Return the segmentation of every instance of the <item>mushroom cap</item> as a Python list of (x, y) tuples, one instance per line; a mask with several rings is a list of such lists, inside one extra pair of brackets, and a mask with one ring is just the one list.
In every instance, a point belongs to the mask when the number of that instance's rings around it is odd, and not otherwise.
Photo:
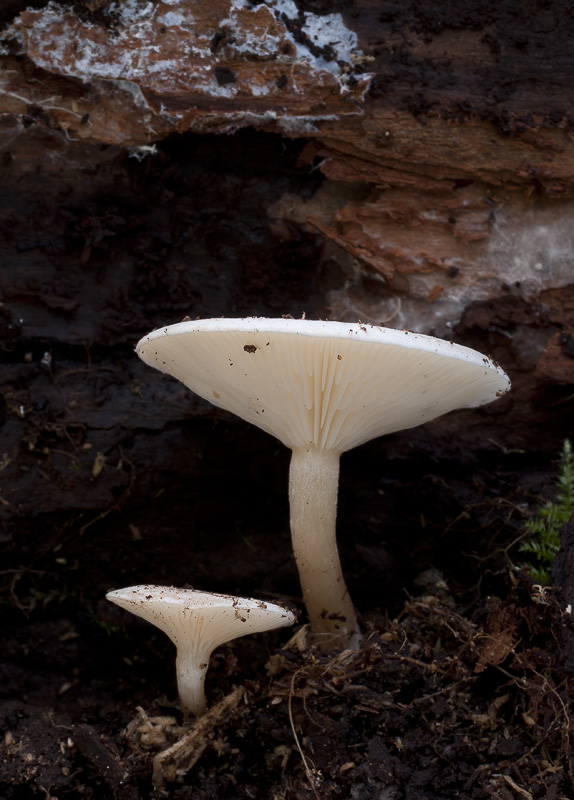
[(379, 436), (418, 425), (457, 408), (475, 407), (492, 401), (510, 388), (510, 380), (501, 368), (475, 350), (427, 335), (364, 324), (309, 320), (253, 318), (235, 319), (219, 318), (185, 322), (157, 329), (140, 340), (135, 351), (147, 364), (175, 377), (200, 396), (271, 433), (291, 448), (310, 445), (343, 452)]
[(139, 585), (109, 592), (105, 595), (108, 600), (154, 624), (166, 633), (178, 648), (193, 652), (198, 658), (207, 660), (214, 649), (223, 644), (243, 635), (260, 632), (293, 624), (296, 618), (291, 611), (274, 604), (257, 600), (203, 592), (191, 589), (150, 585)]

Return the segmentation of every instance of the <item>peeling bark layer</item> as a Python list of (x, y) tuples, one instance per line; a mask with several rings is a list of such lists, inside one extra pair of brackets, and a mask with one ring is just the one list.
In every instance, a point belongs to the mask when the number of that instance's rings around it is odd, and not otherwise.
[[(44, 72), (80, 82), (88, 89), (72, 108), (51, 109), (67, 116), (68, 127), (89, 113), (89, 119), (75, 133), (82, 138), (121, 144), (141, 144), (160, 138), (168, 130), (220, 131), (231, 132), (246, 125), (265, 125), (289, 134), (303, 134), (314, 130), (314, 121), (358, 114), (372, 75), (361, 74), (365, 61), (355, 33), (345, 25), (340, 14), (300, 17), (293, 3), (277, 2), (268, 7), (230, 0), (150, 3), (143, 0), (119, 7), (101, 5), (98, 21), (52, 3), (40, 11), (25, 11), (14, 25), (13, 36), (22, 41), (25, 55)], [(125, 107), (116, 125), (109, 125), (109, 116), (100, 112), (99, 103), (88, 95), (96, 88), (97, 98), (119, 92), (124, 95)]]

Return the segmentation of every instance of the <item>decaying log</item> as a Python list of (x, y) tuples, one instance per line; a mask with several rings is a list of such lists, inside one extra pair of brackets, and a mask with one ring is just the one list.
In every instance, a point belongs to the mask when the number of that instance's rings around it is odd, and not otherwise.
[[(263, 3), (217, 0), (114, 3), (106, 0), (64, 6), (56, 2), (21, 13), (5, 31), (0, 101), (8, 139), (26, 135), (26, 125), (41, 125), (72, 140), (121, 145), (142, 158), (171, 132), (231, 133), (245, 126), (311, 140), (300, 163), (319, 169), (328, 179), (312, 198), (286, 196), (272, 206), (270, 223), (283, 235), (293, 225), (322, 236), (348, 276), (346, 284), (327, 299), (332, 317), (357, 318), (448, 334), (469, 305), (510, 294), (526, 303), (547, 290), (569, 286), (574, 272), (574, 118), (569, 113), (568, 87), (574, 74), (574, 63), (568, 45), (572, 24), (563, 2), (533, 6), (518, 13), (511, 0), (483, 8), (464, 3), (406, 3), (400, 7), (363, 1), (337, 4), (273, 0)], [(546, 380), (570, 381), (570, 365), (554, 339), (537, 371)], [(381, 282), (374, 296), (360, 289), (364, 275)]]

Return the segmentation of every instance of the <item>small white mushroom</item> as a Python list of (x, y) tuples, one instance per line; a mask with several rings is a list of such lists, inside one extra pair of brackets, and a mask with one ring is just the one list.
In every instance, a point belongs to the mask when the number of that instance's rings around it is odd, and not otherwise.
[(105, 598), (157, 626), (167, 634), (177, 648), (176, 672), (179, 696), (183, 708), (191, 714), (200, 715), (206, 710), (206, 702), (204, 684), (210, 656), (215, 648), (240, 636), (290, 625), (295, 622), (295, 617), (290, 611), (277, 605), (263, 601), (177, 588), (148, 585), (141, 585), (109, 592)]
[(200, 396), (273, 434), (292, 450), (289, 490), (292, 540), (306, 606), (313, 630), (339, 640), (339, 646), (357, 647), (360, 637), (356, 616), (342, 575), (335, 537), (336, 511), (340, 454), (378, 436), (422, 424), (456, 408), (473, 407), (490, 402), (508, 390), (511, 382), (501, 368), (477, 351), (429, 336), (369, 325), (309, 320), (249, 318), (245, 319), (220, 319), (183, 322), (156, 330), (138, 342), (137, 353), (148, 364), (179, 379)]

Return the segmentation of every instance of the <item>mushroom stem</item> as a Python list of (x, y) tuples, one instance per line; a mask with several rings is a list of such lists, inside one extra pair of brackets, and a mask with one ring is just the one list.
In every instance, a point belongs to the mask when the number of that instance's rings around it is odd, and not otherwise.
[(332, 647), (336, 643), (352, 649), (358, 649), (361, 639), (355, 612), (342, 573), (336, 541), (336, 518), (340, 455), (338, 451), (325, 449), (310, 445), (293, 449), (290, 467), (289, 489), (292, 543), (295, 557), (299, 572), (303, 596), (313, 631), (320, 634), (325, 646)]
[(205, 677), (208, 666), (209, 656), (206, 662), (198, 663), (198, 660), (184, 650), (179, 647), (176, 662), (176, 669), (178, 693), (182, 707), (188, 713), (199, 717), (207, 710), (207, 702), (205, 692)]

